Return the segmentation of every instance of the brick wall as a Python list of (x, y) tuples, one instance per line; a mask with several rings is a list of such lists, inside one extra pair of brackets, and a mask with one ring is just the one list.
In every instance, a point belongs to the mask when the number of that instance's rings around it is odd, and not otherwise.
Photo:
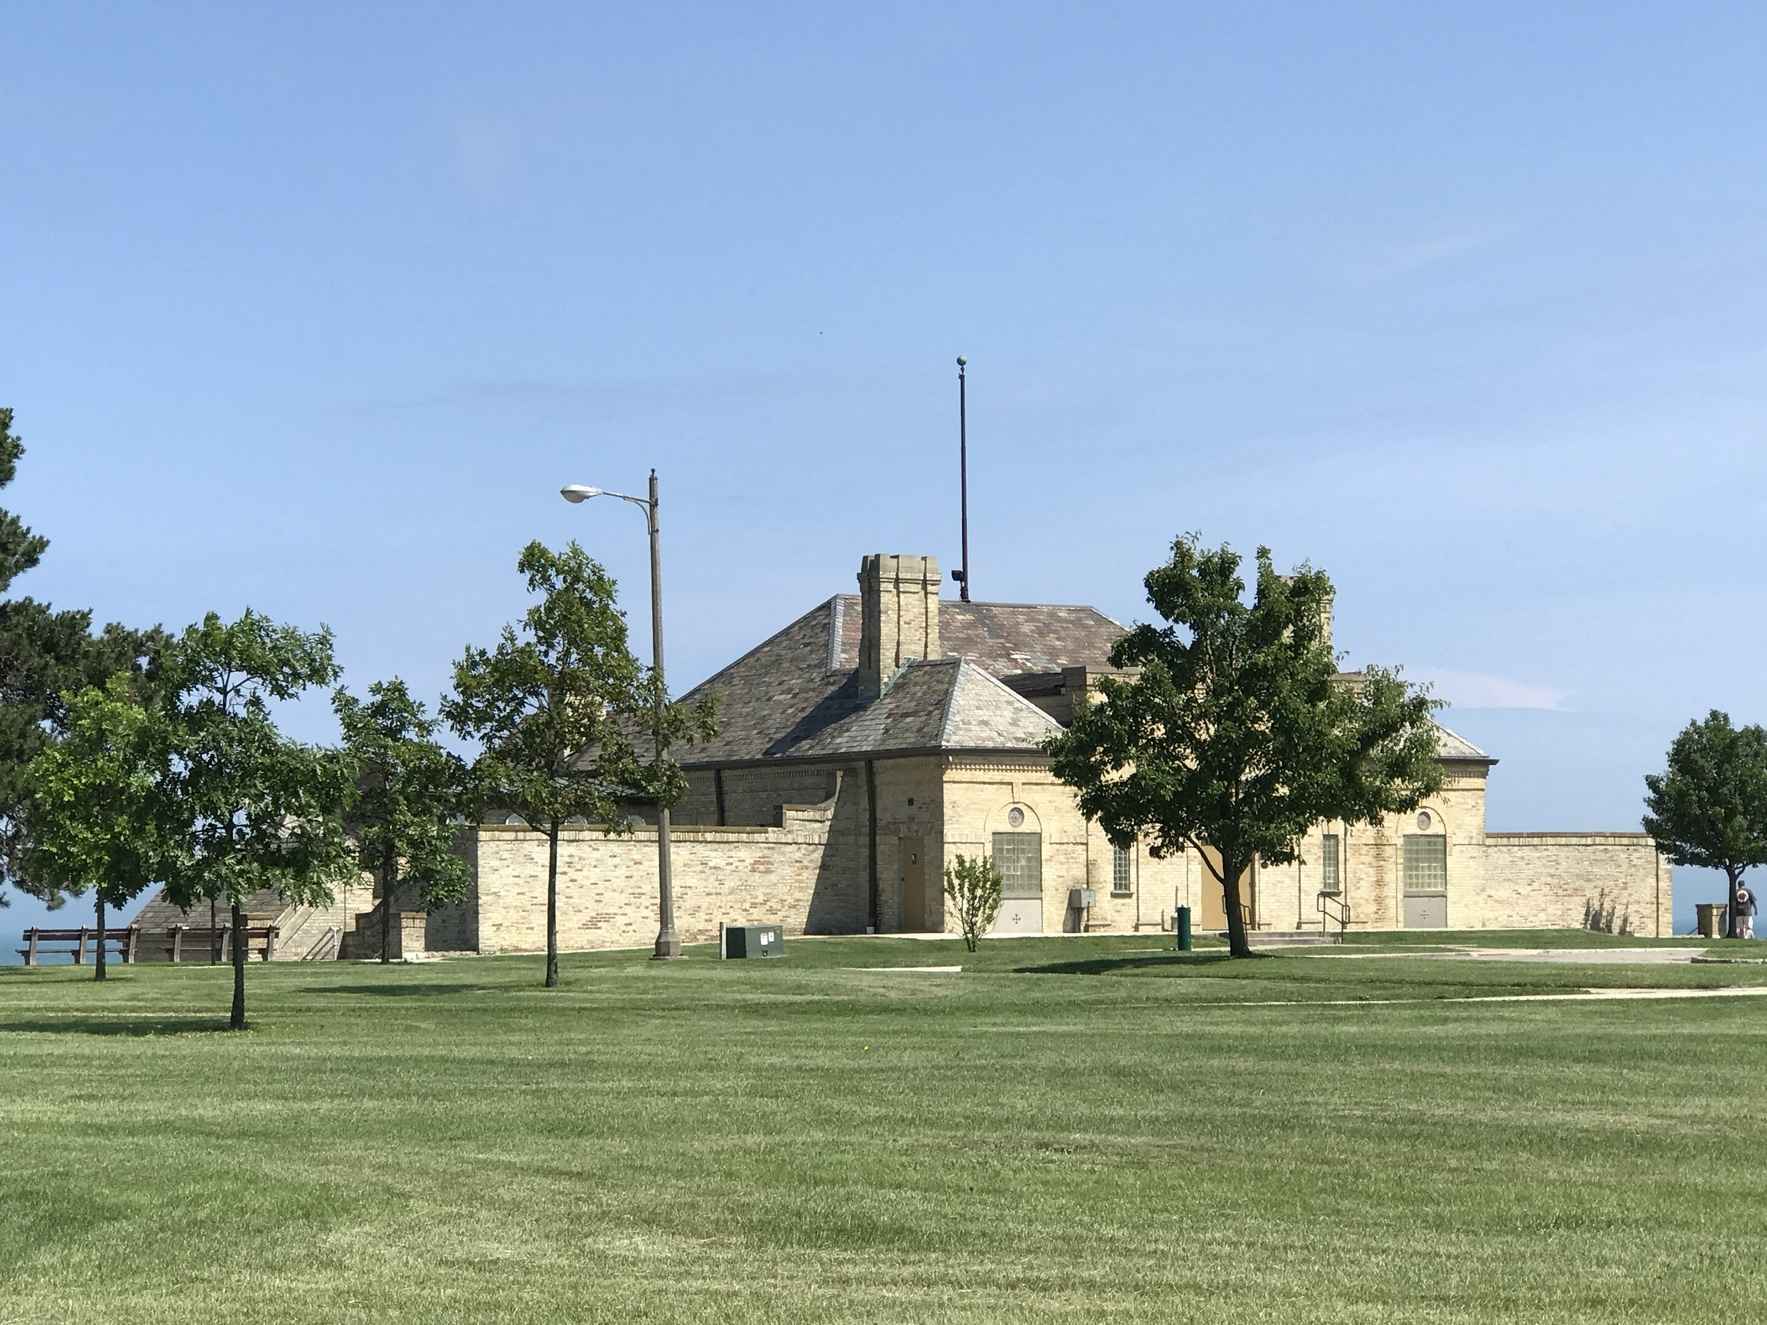
[[(1476, 764), (1450, 764), (1445, 771), (1443, 788), (1414, 811), (1388, 817), (1377, 825), (1338, 826), (1343, 845), (1343, 897), (1350, 906), (1354, 928), (1393, 929), (1404, 928), (1403, 838), (1415, 834), (1445, 838), (1448, 926), (1454, 928), (1490, 927), (1494, 922), (1484, 919), (1487, 834), (1485, 830), (1486, 769)], [(1304, 906), (1316, 906), (1317, 886), (1301, 888)], [(1429, 815), (1429, 828), (1419, 828), (1420, 814)], [(1545, 921), (1531, 921), (1524, 924), (1544, 926)], [(1317, 914), (1306, 918), (1317, 924)]]
[[(715, 940), (719, 922), (778, 922), (791, 932), (862, 932), (865, 925), (865, 869), (850, 845), (830, 837), (828, 813), (788, 811), (780, 828), (695, 826), (676, 829), (672, 835), (672, 880), (677, 927), (684, 943)], [(613, 837), (592, 828), (560, 835), (558, 943), (568, 950), (648, 946), (656, 937), (658, 912), (657, 835), (652, 827)], [(476, 857), (477, 948), (483, 952), (540, 950), (545, 946), (547, 843), (545, 836), (520, 827), (484, 826), (479, 830)]]
[[(1207, 894), (1219, 888), (1194, 850), (1157, 860), (1144, 842), (1131, 848), (1131, 888), (1112, 892), (1112, 848), (1097, 825), (1083, 820), (1073, 795), (1036, 756), (938, 756), (875, 761), (878, 928), (886, 933), (906, 926), (905, 894), (916, 869), (925, 877), (927, 928), (946, 928), (941, 873), (956, 854), (985, 854), (1015, 805), (1042, 836), (1043, 933), (1073, 932), (1082, 920), (1068, 905), (1070, 888), (1090, 886), (1097, 900), (1087, 921), (1093, 930), (1157, 931), (1181, 903), (1204, 928)], [(792, 932), (863, 933), (869, 921), (870, 842), (866, 764), (725, 771), (726, 815), (765, 823), (675, 824), (673, 865), (677, 922), (684, 942), (714, 939), (719, 921), (777, 922)], [(1670, 933), (1671, 876), (1649, 839), (1639, 834), (1487, 834), (1484, 825), (1485, 777), (1482, 766), (1451, 765), (1443, 789), (1422, 807), (1447, 848), (1447, 924), (1455, 929), (1577, 927), (1596, 900), (1615, 906), (1638, 934)], [(1374, 826), (1317, 825), (1303, 840), (1300, 862), (1257, 869), (1256, 924), (1262, 931), (1317, 928), (1323, 833), (1340, 836), (1342, 896), (1358, 929), (1403, 927), (1402, 841), (1420, 830), (1416, 810)], [(560, 942), (567, 949), (648, 946), (656, 931), (656, 834), (648, 827), (612, 838), (593, 828), (566, 832), (560, 845)], [(522, 827), (487, 825), (467, 845), (475, 880), (467, 905), (431, 915), (425, 940), (429, 949), (534, 950), (544, 946), (546, 841)], [(711, 803), (699, 784), (710, 776), (695, 773), (695, 809)]]
[(1485, 888), (1479, 904), (1463, 919), (1450, 915), (1456, 927), (1581, 927), (1588, 907), (1605, 898), (1605, 905), (1615, 907), (1633, 934), (1650, 937), (1672, 935), (1672, 868), (1658, 853), (1654, 840), (1644, 833), (1488, 833), (1485, 840)]
[[(726, 825), (778, 826), (783, 807), (817, 805), (835, 799), (846, 771), (835, 767), (810, 765), (775, 769), (765, 768), (743, 768), (724, 770), (722, 776)], [(690, 822), (715, 823), (715, 817), (701, 817)]]
[[(1042, 836), (1043, 933), (1074, 932), (1084, 921), (1092, 930), (1155, 930), (1170, 917), (1173, 895), (1184, 888), (1184, 858), (1155, 859), (1144, 843), (1132, 849), (1130, 891), (1124, 895), (1111, 894), (1111, 846), (1098, 825), (1083, 818), (1072, 790), (1054, 778), (1046, 762), (1031, 756), (951, 757), (944, 770), (942, 822), (947, 863), (958, 854), (973, 855), (990, 853), (994, 832), (1013, 831), (1005, 817), (1015, 805), (1026, 813), (1019, 831), (1038, 831)], [(1068, 907), (1071, 889), (1091, 886), (1096, 904), (1087, 918)]]

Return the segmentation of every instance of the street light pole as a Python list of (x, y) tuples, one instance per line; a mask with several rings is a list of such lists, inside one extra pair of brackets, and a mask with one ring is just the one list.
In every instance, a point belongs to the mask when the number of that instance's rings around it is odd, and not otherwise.
[[(656, 687), (654, 718), (654, 750), (659, 767), (664, 753), (664, 708), (666, 701), (662, 623), (658, 483), (656, 472), (652, 467), (649, 477), (647, 509), (650, 553), (653, 659)], [(659, 928), (653, 957), (659, 959), (679, 958), (682, 953), (673, 911), (671, 866), (672, 860), (670, 809), (659, 798), (658, 819)]]
[[(666, 690), (664, 666), (659, 525), (659, 488), (655, 468), (649, 474), (648, 496), (643, 498), (583, 485), (567, 485), (560, 494), (574, 505), (595, 496), (612, 496), (644, 509), (646, 515), (650, 557), (653, 657), (656, 684), (653, 737), (656, 759), (660, 766), (664, 753)], [(681, 947), (673, 912), (671, 861), (672, 855), (670, 809), (658, 800), (658, 848), (659, 926), (653, 957), (661, 960), (681, 957)]]

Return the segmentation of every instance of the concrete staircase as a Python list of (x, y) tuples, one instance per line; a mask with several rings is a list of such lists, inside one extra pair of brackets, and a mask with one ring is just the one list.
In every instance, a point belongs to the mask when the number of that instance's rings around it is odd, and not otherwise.
[[(1336, 945), (1342, 942), (1340, 933), (1323, 933), (1317, 930), (1260, 931), (1254, 930), (1247, 933), (1248, 941), (1256, 947), (1283, 946), (1317, 946)], [(1228, 931), (1216, 931), (1216, 936), (1225, 941), (1228, 937)]]
[(347, 960), (363, 960), (378, 958), (381, 950), (381, 916), (378, 906), (352, 916), (349, 930), (341, 933), (339, 956)]
[(278, 956), (293, 960), (317, 960), (335, 956), (337, 949), (335, 918), (331, 915), (332, 908), (297, 907), (291, 909), (290, 923), (279, 942)]
[(303, 906), (295, 908), (287, 924), (277, 956), (283, 956), (282, 948), (286, 948), (288, 958), (295, 960), (332, 960), (347, 955), (364, 901), (372, 899), (372, 890), (364, 885), (339, 889), (333, 903), (327, 906)]

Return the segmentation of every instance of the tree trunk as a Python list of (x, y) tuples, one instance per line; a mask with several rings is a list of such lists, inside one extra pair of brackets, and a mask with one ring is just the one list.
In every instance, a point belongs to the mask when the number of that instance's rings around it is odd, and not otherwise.
[(235, 901), (231, 906), (231, 942), (234, 979), (233, 997), (229, 1025), (229, 1030), (243, 1030), (247, 1028), (245, 1009), (245, 977), (248, 945), (245, 935), (245, 917), (241, 906)]
[(547, 886), (547, 947), (545, 987), (553, 988), (558, 986), (557, 909), (558, 824), (552, 823), (549, 833), (549, 852)]
[(107, 979), (105, 934), (106, 908), (102, 893), (97, 894), (95, 910), (96, 915), (97, 945), (94, 968), (94, 981), (102, 981)]
[(390, 848), (383, 859), (382, 872), (382, 941), (380, 959), (382, 965), (390, 961), (390, 927), (393, 922), (393, 896), (397, 882), (397, 860)]
[(220, 940), (217, 930), (217, 918), (216, 899), (211, 896), (209, 900), (210, 965), (218, 964), (220, 957)]
[(1737, 890), (1742, 880), (1742, 870), (1732, 867), (1726, 867), (1728, 882), (1728, 902), (1726, 914), (1726, 938), (1739, 938), (1741, 934), (1740, 918), (1738, 912)]
[(1221, 857), (1222, 881), (1228, 933), (1230, 956), (1237, 958), (1253, 956), (1247, 937), (1244, 915), (1240, 897), (1239, 884), (1242, 867), (1235, 861), (1228, 859), (1224, 853)]

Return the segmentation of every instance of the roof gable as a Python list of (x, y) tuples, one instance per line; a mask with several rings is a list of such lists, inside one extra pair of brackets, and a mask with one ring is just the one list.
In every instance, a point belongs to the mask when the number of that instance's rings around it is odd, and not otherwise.
[(1437, 734), (1438, 757), (1445, 760), (1458, 760), (1481, 761), (1495, 764), (1497, 760), (1468, 740), (1439, 723), (1432, 721)]
[(965, 749), (1038, 748), (1045, 739), (1063, 729), (1054, 718), (966, 657), (957, 661), (953, 686), (940, 739), (942, 748)]

